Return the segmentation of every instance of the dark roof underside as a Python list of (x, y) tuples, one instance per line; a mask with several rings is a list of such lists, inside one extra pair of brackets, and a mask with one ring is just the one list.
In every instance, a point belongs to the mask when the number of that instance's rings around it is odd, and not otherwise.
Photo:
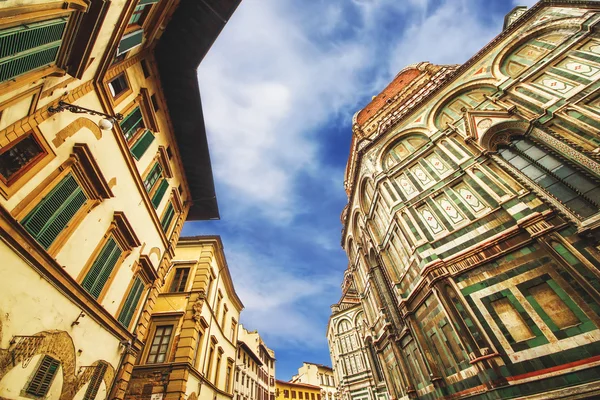
[(242, 0), (182, 0), (158, 43), (155, 53), (161, 81), (190, 190), (192, 203), (187, 220), (219, 219), (219, 214), (215, 191), (198, 82), (197, 69), (200, 63), (239, 4)]

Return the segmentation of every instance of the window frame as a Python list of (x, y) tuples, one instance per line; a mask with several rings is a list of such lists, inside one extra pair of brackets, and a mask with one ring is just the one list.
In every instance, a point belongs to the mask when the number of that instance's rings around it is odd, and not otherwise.
[[(81, 286), (90, 271), (97, 258), (108, 242), (112, 238), (121, 249), (121, 253), (102, 289), (96, 301), (101, 304), (113, 281), (123, 264), (134, 248), (140, 246), (141, 244), (128, 220), (122, 212), (115, 212), (113, 216), (113, 220), (78, 276), (77, 280)], [(82, 289), (87, 292), (87, 290), (82, 287)]]
[[(57, 359), (51, 356), (46, 354), (42, 354), (35, 368), (29, 377), (26, 384), (22, 389), (20, 394), (21, 396), (36, 399), (42, 399), (46, 397), (50, 391), (54, 382), (54, 380), (62, 367), (62, 363)], [(32, 393), (29, 391), (34, 380), (40, 369), (43, 365), (44, 361), (47, 358), (51, 359), (49, 368), (55, 361), (57, 364), (56, 369), (53, 373), (51, 378), (44, 393), (40, 394)]]
[[(88, 146), (84, 144), (75, 144), (71, 155), (61, 166), (42, 181), (19, 203), (13, 209), (10, 213), (23, 227), (22, 222), (60, 182), (70, 174), (74, 177), (78, 184), (82, 189), (87, 198), (85, 202), (56, 237), (52, 243), (45, 251), (54, 257), (65, 244), (90, 211), (106, 199), (113, 197), (113, 194), (99, 167), (95, 161)], [(44, 247), (34, 238), (39, 245)]]
[[(153, 317), (150, 322), (150, 327), (148, 337), (152, 339), (147, 341), (141, 360), (144, 361), (140, 364), (157, 364), (168, 363), (171, 356), (174, 338), (176, 335), (180, 319), (180, 315), (175, 316), (165, 317)], [(171, 326), (172, 329), (169, 341), (167, 344), (167, 350), (165, 354), (164, 361), (161, 363), (151, 363), (149, 362), (152, 344), (155, 338), (157, 328), (164, 326)]]
[[(133, 93), (131, 83), (126, 70), (124, 70), (121, 72), (116, 74), (105, 80), (104, 85), (109, 96), (108, 96), (110, 100), (113, 105), (117, 105), (119, 104), (132, 93)], [(122, 76), (124, 81), (127, 86), (124, 90), (118, 93), (113, 95), (110, 84), (114, 81), (120, 78)]]

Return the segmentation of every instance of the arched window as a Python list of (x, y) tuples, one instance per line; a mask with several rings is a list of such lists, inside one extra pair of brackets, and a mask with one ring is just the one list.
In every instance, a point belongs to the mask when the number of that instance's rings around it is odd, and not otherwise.
[(349, 321), (345, 319), (341, 321), (340, 322), (338, 325), (338, 333), (343, 333), (348, 331), (351, 330), (352, 327)]
[(383, 162), (384, 168), (390, 168), (395, 165), (406, 159), (418, 149), (426, 144), (429, 140), (425, 135), (410, 135), (405, 137), (395, 144), (385, 156)]
[(364, 213), (368, 215), (372, 201), (375, 193), (375, 190), (373, 182), (371, 179), (367, 179), (363, 184), (361, 192), (361, 208)]
[(514, 136), (508, 145), (499, 146), (498, 154), (504, 159), (579, 216), (586, 218), (598, 212), (600, 197), (600, 183), (576, 170), (572, 164), (553, 154), (548, 150), (529, 139)]

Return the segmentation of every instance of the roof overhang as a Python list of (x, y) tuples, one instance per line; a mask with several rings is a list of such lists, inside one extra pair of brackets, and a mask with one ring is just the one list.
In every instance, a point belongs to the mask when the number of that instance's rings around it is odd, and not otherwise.
[(185, 173), (190, 190), (191, 206), (187, 219), (196, 220), (219, 219), (219, 215), (202, 107), (197, 72), (198, 66), (241, 1), (242, 0), (182, 0), (174, 13), (165, 31), (158, 42), (155, 52), (161, 82), (182, 160)]

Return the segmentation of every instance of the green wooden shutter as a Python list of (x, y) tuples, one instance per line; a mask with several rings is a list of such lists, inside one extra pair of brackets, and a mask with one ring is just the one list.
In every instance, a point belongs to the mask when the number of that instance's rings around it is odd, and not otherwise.
[(134, 282), (128, 295), (125, 301), (125, 303), (118, 317), (118, 321), (122, 323), (124, 326), (128, 327), (130, 323), (144, 288), (143, 282), (140, 277), (136, 277)]
[(158, 187), (152, 198), (152, 203), (155, 209), (158, 208), (159, 205), (169, 185), (166, 179), (163, 178)]
[(166, 231), (170, 225), (175, 213), (174, 208), (171, 202), (168, 205), (167, 209), (161, 220), (161, 225), (162, 229), (166, 232)]
[(23, 25), (0, 31), (0, 82), (3, 82), (25, 73), (55, 62), (61, 43), (67, 22), (67, 18), (61, 18), (41, 22)]
[(133, 111), (126, 116), (120, 123), (121, 128), (123, 132), (125, 139), (128, 140), (135, 134), (139, 127), (143, 126), (143, 119), (141, 109), (137, 106)]
[(161, 177), (162, 173), (162, 169), (161, 165), (157, 162), (155, 164), (144, 180), (144, 186), (147, 192), (150, 192), (157, 180)]
[(117, 55), (124, 53), (142, 44), (143, 36), (143, 30), (141, 29), (136, 31), (135, 31), (128, 34), (123, 37), (120, 42)]
[(43, 198), (40, 202), (21, 222), (25, 228), (44, 248), (48, 249), (61, 232), (65, 229), (70, 221), (81, 207), (85, 204), (87, 198), (82, 189), (74, 178), (72, 174), (68, 174), (64, 179), (59, 182), (55, 188)]
[(88, 272), (82, 283), (82, 287), (97, 299), (100, 295), (118, 260), (122, 253), (122, 251), (115, 241), (113, 237), (111, 237), (104, 246)]
[(107, 369), (107, 364), (101, 361), (95, 368), (89, 384), (85, 394), (83, 400), (93, 400), (95, 399), (101, 384), (104, 376)]
[(152, 132), (147, 130), (135, 143), (131, 148), (131, 152), (133, 156), (136, 160), (139, 160), (148, 148), (155, 138)]
[(60, 365), (59, 361), (49, 356), (44, 355), (33, 377), (29, 383), (25, 391), (30, 395), (42, 397), (47, 394)]

